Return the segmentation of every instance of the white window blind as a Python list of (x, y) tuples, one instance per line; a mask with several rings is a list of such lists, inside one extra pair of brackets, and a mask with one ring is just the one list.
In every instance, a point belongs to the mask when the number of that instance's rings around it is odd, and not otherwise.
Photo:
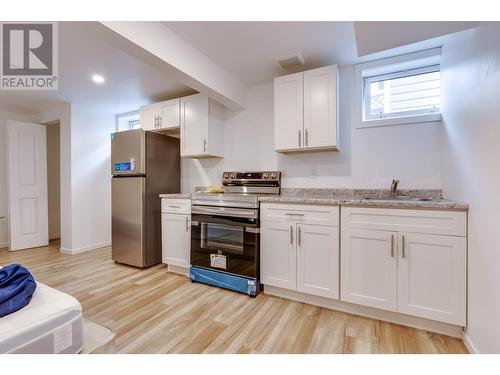
[(427, 114), (440, 112), (440, 65), (434, 65), (420, 68), (411, 69), (375, 76), (363, 77), (364, 83), (363, 87), (364, 115), (364, 120), (370, 120)]

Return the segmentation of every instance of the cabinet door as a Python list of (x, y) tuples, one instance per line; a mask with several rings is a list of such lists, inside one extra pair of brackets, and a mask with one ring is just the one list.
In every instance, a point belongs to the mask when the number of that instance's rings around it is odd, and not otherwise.
[(289, 150), (298, 149), (303, 147), (303, 73), (294, 74), (276, 78), (274, 82), (274, 110), (275, 150)]
[(401, 233), (398, 240), (400, 249), (398, 273), (398, 312), (458, 325), (465, 326), (466, 321), (466, 237), (459, 237), (425, 234)]
[(190, 266), (190, 240), (191, 230), (190, 215), (168, 214), (162, 214), (162, 262), (166, 264), (187, 268)]
[(342, 231), (341, 248), (341, 300), (367, 306), (393, 311), (397, 311), (397, 232), (357, 229), (344, 227)]
[(263, 222), (261, 228), (261, 245), (260, 249), (261, 267), (261, 283), (292, 290), (296, 290), (296, 248), (295, 244), (296, 236), (296, 224), (277, 222)]
[(337, 147), (337, 67), (335, 65), (304, 72), (304, 143), (306, 147), (313, 147), (317, 148), (328, 147)]
[(339, 227), (334, 227), (298, 224), (297, 227), (297, 290), (301, 292), (329, 298), (338, 299), (339, 295)]
[(161, 129), (167, 129), (176, 128), (180, 127), (180, 99), (178, 98), (176, 99), (170, 100), (162, 103), (162, 122)]
[(190, 156), (203, 155), (208, 153), (209, 147), (209, 98), (201, 94), (191, 95), (180, 99), (181, 109), (181, 156)]
[(154, 105), (150, 106), (142, 107), (140, 111), (140, 118), (141, 128), (147, 131), (154, 130), (158, 130), (162, 125), (162, 109), (161, 105)]

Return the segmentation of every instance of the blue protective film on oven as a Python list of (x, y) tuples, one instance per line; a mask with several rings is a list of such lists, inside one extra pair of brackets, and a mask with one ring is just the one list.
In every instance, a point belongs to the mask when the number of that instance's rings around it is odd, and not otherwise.
[(192, 266), (190, 269), (190, 276), (191, 280), (202, 283), (236, 291), (255, 296), (257, 293), (257, 283), (256, 279), (248, 278), (205, 269)]

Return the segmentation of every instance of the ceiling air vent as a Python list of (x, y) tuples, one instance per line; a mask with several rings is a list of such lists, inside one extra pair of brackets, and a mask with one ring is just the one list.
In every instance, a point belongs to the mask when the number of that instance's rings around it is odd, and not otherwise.
[(284, 69), (288, 69), (297, 67), (305, 64), (302, 55), (299, 53), (295, 53), (290, 55), (289, 55), (277, 58), (276, 57), (276, 62)]

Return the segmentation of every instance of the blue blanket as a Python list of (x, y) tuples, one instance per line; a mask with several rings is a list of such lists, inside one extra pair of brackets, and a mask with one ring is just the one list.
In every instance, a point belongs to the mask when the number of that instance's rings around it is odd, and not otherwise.
[(19, 310), (29, 304), (29, 303), (36, 288), (36, 283), (30, 272), (24, 267), (19, 264), (12, 264), (0, 269), (0, 318)]

